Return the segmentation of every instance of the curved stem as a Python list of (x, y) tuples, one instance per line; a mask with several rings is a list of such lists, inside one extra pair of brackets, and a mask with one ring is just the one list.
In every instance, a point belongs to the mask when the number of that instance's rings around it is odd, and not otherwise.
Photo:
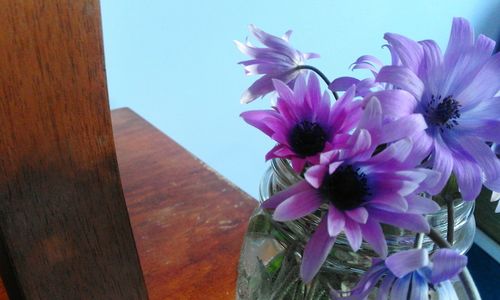
[(452, 200), (448, 200), (447, 202), (446, 200), (447, 210), (447, 240), (450, 245), (453, 245), (454, 241), (455, 220), (454, 214), (455, 216), (455, 212), (454, 201)]
[(423, 233), (417, 233), (414, 241), (414, 248), (421, 249), (423, 245), (423, 241), (424, 235)]
[[(322, 72), (317, 68), (313, 66), (309, 65), (300, 65), (295, 68), (298, 70), (305, 69), (310, 70), (314, 72), (322, 78), (322, 79), (327, 85), (328, 87), (331, 83), (331, 82), (323, 72)], [(337, 101), (339, 97), (337, 93), (338, 92), (332, 91), (334, 96)]]
[[(481, 297), (472, 277), (466, 266), (459, 275), (459, 277), (463, 284), (466, 292), (470, 300), (481, 300)], [(441, 248), (451, 248), (451, 246), (436, 230), (432, 228), (428, 236)]]

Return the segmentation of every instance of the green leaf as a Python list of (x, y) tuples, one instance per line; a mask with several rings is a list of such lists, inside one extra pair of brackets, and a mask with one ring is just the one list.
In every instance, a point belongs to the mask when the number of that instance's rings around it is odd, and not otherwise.
[(456, 177), (453, 173), (449, 179), (447, 183), (441, 192), (433, 197), (433, 198), (440, 206), (444, 206), (448, 201), (452, 201), (461, 198), (461, 195), (459, 191), (458, 184)]
[(281, 268), (283, 260), (284, 260), (284, 255), (285, 254), (281, 253), (277, 255), (268, 263), (268, 264), (266, 267), (267, 272), (271, 274), (273, 274)]
[(250, 222), (248, 226), (248, 232), (253, 233), (269, 234), (271, 232), (272, 226), (271, 222), (271, 218), (269, 214), (265, 212), (258, 214), (251, 218)]

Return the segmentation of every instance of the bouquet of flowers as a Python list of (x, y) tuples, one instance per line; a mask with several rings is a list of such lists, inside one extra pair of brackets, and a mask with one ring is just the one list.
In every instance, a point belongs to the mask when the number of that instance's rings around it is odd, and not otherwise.
[[(247, 75), (263, 75), (242, 94), (241, 103), (248, 103), (271, 93), (275, 95), (271, 109), (246, 111), (241, 115), (244, 120), (274, 140), (277, 144), (264, 156), (287, 173), (278, 185), (271, 186), (269, 194), (263, 196), (259, 211), (250, 223), (249, 233), (264, 232), (272, 236), (276, 252), (260, 255), (252, 272), (240, 267), (238, 298), (244, 299), (365, 299), (370, 296), (379, 299), (458, 299), (453, 283), (459, 278), (469, 299), (481, 299), (466, 267), (467, 257), (452, 248), (454, 241), (455, 211), (458, 199), (465, 204), (473, 202), (484, 187), (493, 192), (493, 201), (500, 191), (500, 161), (495, 150), (500, 140), (500, 54), (493, 55), (495, 41), (483, 35), (476, 37), (468, 21), (461, 18), (454, 18), (449, 41), (445, 53), (434, 40), (415, 41), (399, 34), (387, 33), (383, 36), (393, 61), (387, 66), (374, 56), (363, 55), (352, 64), (352, 69), (368, 69), (373, 76), (362, 80), (351, 77), (340, 77), (330, 81), (324, 73), (305, 62), (320, 55), (295, 50), (289, 43), (290, 30), (282, 37), (273, 36), (254, 26), (249, 29), (263, 47), (236, 41), (237, 48), (252, 59), (240, 62)], [(371, 253), (362, 257), (369, 260), (349, 283), (336, 273), (336, 252), (346, 248), (354, 255), (366, 244)], [(388, 237), (392, 227), (413, 233), (414, 242), (405, 248), (388, 246)], [(447, 241), (429, 221), (429, 216), (439, 211), (445, 206)], [(325, 84), (325, 90), (321, 86), (320, 78)], [(424, 245), (424, 236), (430, 242)]]

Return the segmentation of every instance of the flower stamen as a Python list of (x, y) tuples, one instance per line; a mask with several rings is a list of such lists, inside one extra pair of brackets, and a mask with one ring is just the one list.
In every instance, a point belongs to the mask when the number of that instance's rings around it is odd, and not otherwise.
[(324, 148), (327, 139), (327, 135), (323, 129), (319, 124), (307, 121), (302, 121), (296, 125), (291, 131), (289, 139), (290, 145), (293, 151), (298, 155), (305, 157), (314, 155), (321, 152)]
[[(461, 104), (455, 99), (450, 95), (442, 99), (441, 94), (437, 97), (432, 94), (431, 100), (427, 106), (425, 110), (425, 116), (428, 123), (435, 126), (438, 126), (442, 133), (446, 129), (450, 129), (458, 125), (458, 120), (461, 116), (460, 112)], [(436, 105), (437, 101), (439, 103)]]
[(326, 201), (333, 204), (336, 208), (343, 211), (355, 209), (365, 202), (366, 196), (371, 195), (368, 185), (366, 175), (357, 168), (356, 169), (351, 165), (338, 167), (334, 174), (326, 175), (320, 188), (320, 192)]

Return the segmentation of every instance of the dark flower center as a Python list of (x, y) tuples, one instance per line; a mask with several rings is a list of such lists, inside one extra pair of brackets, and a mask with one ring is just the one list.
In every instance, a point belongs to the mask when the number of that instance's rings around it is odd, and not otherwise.
[(452, 96), (448, 96), (441, 100), (441, 96), (436, 97), (432, 94), (431, 100), (425, 110), (425, 116), (428, 123), (435, 126), (438, 126), (442, 133), (446, 127), (446, 129), (450, 129), (459, 124), (457, 120), (461, 117), (460, 112), (461, 105)]
[(314, 155), (322, 151), (324, 148), (327, 137), (326, 133), (323, 129), (319, 124), (306, 121), (302, 121), (295, 126), (292, 130), (289, 139), (290, 145), (293, 151), (298, 155), (305, 157)]
[(364, 173), (360, 172), (359, 168), (355, 169), (350, 165), (340, 167), (332, 174), (326, 175), (319, 190), (321, 194), (326, 201), (331, 203), (338, 209), (343, 211), (358, 208), (365, 200), (366, 196), (370, 195), (370, 191), (367, 184), (367, 179)]

